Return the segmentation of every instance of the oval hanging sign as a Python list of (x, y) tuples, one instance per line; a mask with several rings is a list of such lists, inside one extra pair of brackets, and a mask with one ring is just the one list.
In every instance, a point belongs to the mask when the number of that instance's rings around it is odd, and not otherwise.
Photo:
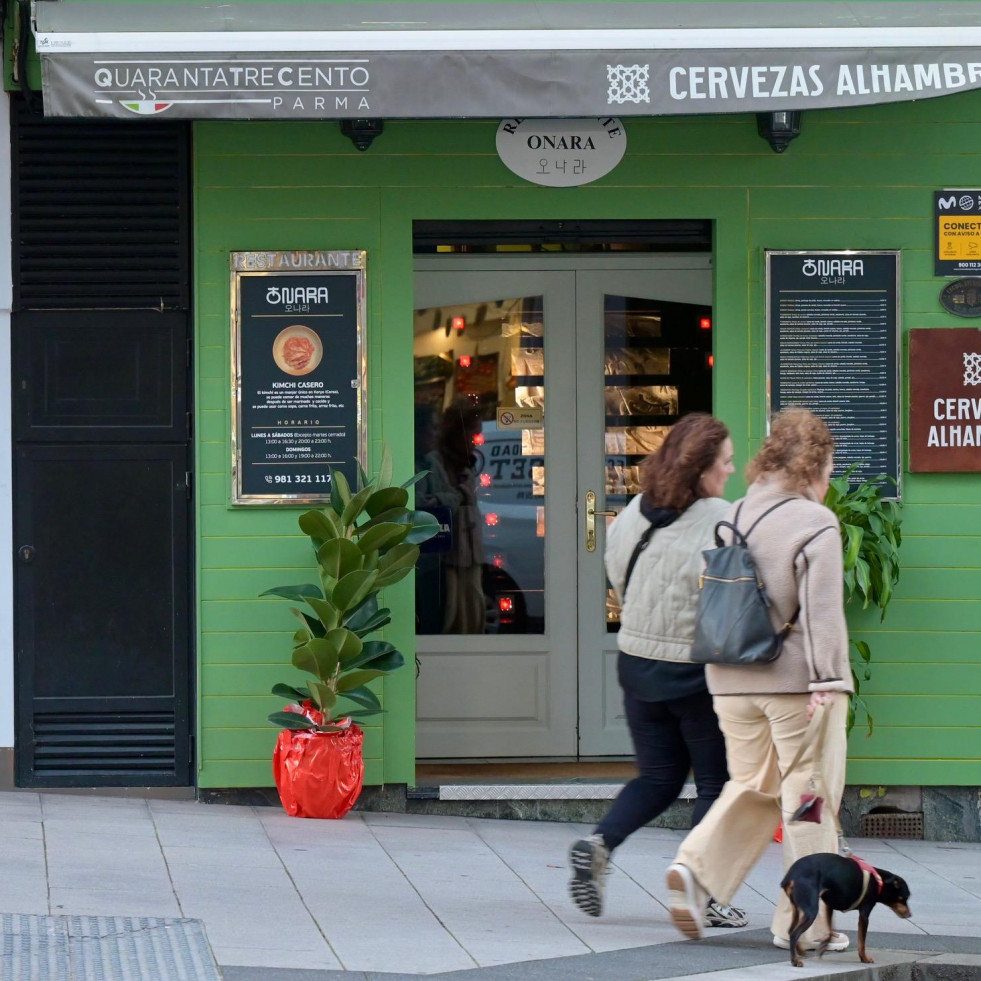
[(626, 135), (620, 120), (615, 117), (601, 118), (531, 119), (504, 119), (497, 130), (496, 145), (500, 159), (512, 172), (526, 180), (543, 186), (562, 187), (583, 185), (596, 180), (612, 171), (623, 158), (626, 148)]
[(970, 318), (981, 317), (981, 278), (963, 278), (950, 283), (943, 288), (940, 295), (940, 302), (944, 309), (955, 315)]

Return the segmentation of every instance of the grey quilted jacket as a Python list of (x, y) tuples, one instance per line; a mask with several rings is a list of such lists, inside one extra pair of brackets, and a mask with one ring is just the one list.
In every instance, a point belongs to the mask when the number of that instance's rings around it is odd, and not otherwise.
[(698, 592), (699, 576), (703, 567), (702, 550), (712, 546), (714, 525), (728, 512), (729, 503), (722, 498), (701, 498), (671, 524), (656, 530), (634, 568), (625, 604), (623, 600), (623, 584), (633, 550), (649, 523), (640, 510), (641, 496), (637, 495), (614, 521), (608, 531), (605, 555), (607, 574), (623, 606), (618, 641), (621, 651), (636, 656), (666, 661), (689, 662)]

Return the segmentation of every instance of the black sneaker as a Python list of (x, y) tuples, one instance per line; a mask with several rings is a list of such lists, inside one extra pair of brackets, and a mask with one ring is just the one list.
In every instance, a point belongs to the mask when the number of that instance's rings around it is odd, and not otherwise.
[(572, 875), (569, 885), (569, 892), (572, 900), (577, 907), (590, 916), (598, 917), (602, 914), (603, 897), (610, 853), (601, 835), (593, 834), (574, 843), (570, 850), (569, 859)]
[(704, 926), (713, 928), (736, 927), (745, 927), (748, 923), (748, 918), (745, 911), (733, 906), (721, 903), (711, 898), (704, 910)]

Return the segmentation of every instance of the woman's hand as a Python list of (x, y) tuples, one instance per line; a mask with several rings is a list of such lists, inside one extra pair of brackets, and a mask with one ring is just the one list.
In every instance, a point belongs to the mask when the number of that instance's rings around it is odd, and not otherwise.
[(824, 704), (831, 704), (843, 693), (832, 691), (816, 691), (811, 694), (810, 700), (806, 708), (807, 718), (810, 720), (813, 716), (818, 706)]

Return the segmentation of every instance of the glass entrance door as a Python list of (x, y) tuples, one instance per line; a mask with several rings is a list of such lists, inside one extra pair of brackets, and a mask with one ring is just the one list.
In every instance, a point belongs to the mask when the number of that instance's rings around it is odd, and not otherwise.
[(431, 257), (417, 264), (414, 328), (416, 460), (430, 474), (417, 488), (417, 505), (431, 509), (445, 529), (422, 556), (417, 574), (417, 649), (419, 658), (417, 756), (431, 759), (622, 755), (630, 752), (615, 678), (617, 612), (602, 567), (606, 522), (639, 490), (639, 464), (681, 412), (711, 408), (711, 274), (706, 256), (625, 257)]
[(603, 561), (606, 526), (641, 488), (641, 462), (659, 446), (671, 424), (682, 414), (712, 409), (711, 272), (706, 257), (663, 257), (654, 268), (643, 270), (584, 270), (577, 273), (577, 475), (582, 516), (578, 557), (578, 682), (579, 754), (587, 757), (631, 753), (616, 671), (619, 606), (606, 578)]

